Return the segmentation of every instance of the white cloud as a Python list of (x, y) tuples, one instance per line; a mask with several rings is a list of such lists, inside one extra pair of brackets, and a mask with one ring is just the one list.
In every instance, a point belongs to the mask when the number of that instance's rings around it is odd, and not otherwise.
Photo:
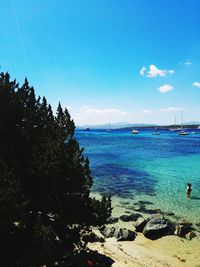
[(146, 68), (143, 66), (140, 70), (140, 75), (144, 76)]
[(184, 108), (176, 107), (166, 107), (168, 108), (164, 108), (160, 111), (165, 112), (173, 112), (182, 111), (183, 109)]
[(162, 93), (166, 93), (173, 90), (173, 86), (172, 86), (168, 84), (164, 84), (164, 85), (158, 88), (158, 90)]
[(193, 82), (193, 86), (200, 88), (200, 82)]
[(122, 115), (127, 114), (127, 113), (128, 112), (117, 109), (110, 108), (106, 109), (100, 109), (92, 108), (88, 106), (85, 106), (81, 108), (81, 112), (85, 113), (86, 114), (104, 115), (113, 115), (118, 114)]
[(79, 125), (90, 124), (101, 124), (109, 122), (112, 123), (114, 122), (125, 121), (128, 119), (126, 118), (131, 118), (134, 116), (126, 111), (115, 108), (98, 108), (87, 106), (83, 106), (77, 110), (73, 117), (74, 121)]
[(147, 74), (147, 77), (152, 78), (154, 78), (158, 76), (164, 77), (162, 76), (172, 75), (174, 72), (174, 70), (164, 70), (158, 69), (155, 65), (151, 64), (149, 67), (149, 70)]

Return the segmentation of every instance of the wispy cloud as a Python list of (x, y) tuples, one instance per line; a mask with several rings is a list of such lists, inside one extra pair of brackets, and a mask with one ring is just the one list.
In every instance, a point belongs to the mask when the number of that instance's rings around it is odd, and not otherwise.
[(99, 124), (107, 122), (112, 122), (125, 121), (128, 117), (130, 120), (133, 116), (132, 114), (120, 109), (112, 108), (97, 108), (88, 106), (84, 106), (78, 109), (76, 113), (74, 113), (74, 118), (77, 123), (81, 125), (84, 124)]
[(149, 70), (147, 74), (147, 77), (152, 78), (154, 78), (158, 76), (162, 76), (161, 77), (173, 74), (174, 72), (174, 70), (165, 70), (159, 69), (154, 65), (153, 64), (149, 66)]
[[(156, 67), (155, 65), (151, 64), (149, 67), (149, 71), (148, 69), (146, 77), (153, 78), (157, 77), (158, 76), (162, 77), (166, 76), (171, 75), (174, 73), (174, 70), (170, 69), (171, 70), (163, 70)], [(144, 76), (145, 74), (146, 68), (144, 65), (140, 70), (140, 75)]]
[(181, 111), (184, 109), (180, 107), (166, 107), (168, 108), (164, 108), (160, 111), (163, 112), (172, 112)]
[(92, 114), (101, 115), (105, 115), (109, 114), (110, 115), (119, 114), (123, 115), (128, 113), (127, 112), (122, 110), (110, 108), (104, 109), (100, 109), (94, 108), (87, 106), (85, 106), (81, 108), (81, 112), (82, 112), (86, 114)]
[(172, 86), (168, 84), (164, 84), (164, 85), (159, 87), (158, 90), (162, 93), (166, 93), (173, 90), (173, 86)]
[(193, 86), (200, 88), (200, 82), (193, 82)]
[(140, 75), (144, 76), (146, 69), (147, 68), (143, 66), (140, 70)]

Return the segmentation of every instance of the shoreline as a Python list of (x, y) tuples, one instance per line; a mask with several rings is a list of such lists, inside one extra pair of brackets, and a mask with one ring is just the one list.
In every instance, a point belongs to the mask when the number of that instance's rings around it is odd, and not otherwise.
[(200, 261), (200, 257), (199, 253), (200, 249), (200, 239), (198, 236), (192, 240), (188, 240), (180, 238), (176, 236), (166, 236), (159, 239), (153, 241), (146, 238), (141, 234), (139, 233), (134, 241), (122, 241), (117, 242), (115, 238), (107, 238), (105, 243), (89, 243), (88, 247), (93, 250), (97, 250), (98, 252), (111, 258), (115, 261), (112, 266), (115, 267), (145, 267), (149, 266), (162, 267), (168, 266), (169, 267), (199, 267)]
[[(162, 237), (155, 240), (148, 239), (141, 233), (137, 232), (137, 235), (134, 241), (118, 241), (114, 238), (105, 238), (105, 243), (88, 243), (88, 248), (92, 250), (96, 250), (100, 253), (104, 255), (109, 257), (115, 261), (112, 266), (115, 267), (148, 267), (152, 266), (157, 267), (200, 267), (200, 232), (198, 227), (195, 227), (197, 233), (198, 233), (196, 237), (190, 240), (180, 237), (176, 235), (167, 235)], [(107, 224), (108, 227), (116, 227), (129, 229), (135, 231), (134, 221), (123, 221), (119, 219), (118, 222)], [(119, 206), (119, 202), (117, 203), (115, 198), (112, 216), (118, 218), (122, 215), (130, 215), (126, 213), (127, 208), (123, 206)], [(94, 228), (93, 232), (99, 236), (102, 236), (98, 229)], [(151, 215), (140, 212), (143, 218), (149, 217)], [(95, 197), (99, 197), (99, 193), (95, 193)], [(138, 213), (138, 211), (132, 210), (133, 213)], [(172, 219), (173, 215), (168, 217)], [(150, 207), (147, 205), (148, 209)]]

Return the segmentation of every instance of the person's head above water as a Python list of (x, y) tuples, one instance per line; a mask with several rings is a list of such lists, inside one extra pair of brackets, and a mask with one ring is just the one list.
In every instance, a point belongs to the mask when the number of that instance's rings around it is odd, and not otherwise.
[(187, 186), (190, 187), (191, 187), (191, 183), (187, 183)]

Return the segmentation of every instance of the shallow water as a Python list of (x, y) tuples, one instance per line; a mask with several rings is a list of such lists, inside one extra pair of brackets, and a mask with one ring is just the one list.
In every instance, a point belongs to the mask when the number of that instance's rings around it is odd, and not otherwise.
[[(85, 148), (84, 153), (90, 158), (90, 165), (94, 182), (92, 191), (102, 193), (114, 196), (114, 199), (119, 199), (127, 200), (130, 206), (141, 200), (146, 200), (154, 203), (154, 208), (158, 208), (166, 212), (171, 212), (175, 213), (177, 219), (184, 219), (192, 221), (196, 223), (200, 223), (200, 131), (195, 134), (191, 134), (187, 136), (179, 136), (177, 133), (166, 130), (162, 130), (160, 135), (152, 135), (152, 130), (144, 130), (140, 129), (140, 133), (136, 135), (131, 134), (130, 131), (123, 131), (115, 130), (111, 132), (107, 132), (102, 130), (82, 131), (77, 130), (76, 136), (79, 141), (81, 146)], [(186, 182), (192, 182), (192, 191), (190, 199), (186, 198)]]

